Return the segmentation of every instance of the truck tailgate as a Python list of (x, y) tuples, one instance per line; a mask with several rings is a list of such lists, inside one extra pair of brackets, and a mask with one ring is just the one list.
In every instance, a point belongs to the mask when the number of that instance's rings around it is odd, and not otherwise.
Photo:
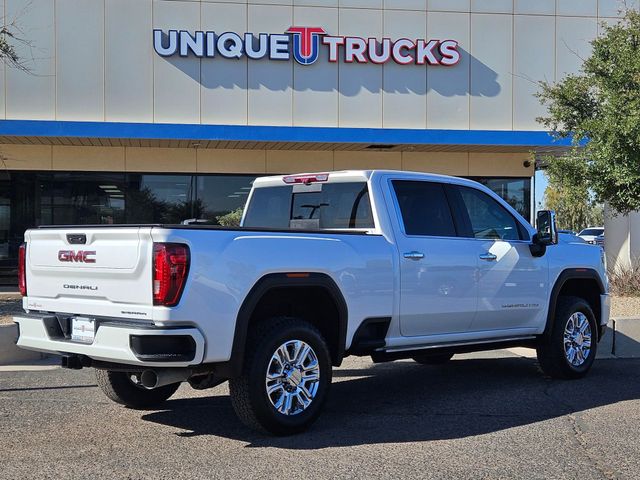
[(151, 319), (152, 305), (152, 243), (150, 227), (108, 227), (68, 228), (61, 227), (36, 229), (27, 231), (27, 251), (26, 270), (27, 294), (24, 307), (33, 310), (134, 318)]

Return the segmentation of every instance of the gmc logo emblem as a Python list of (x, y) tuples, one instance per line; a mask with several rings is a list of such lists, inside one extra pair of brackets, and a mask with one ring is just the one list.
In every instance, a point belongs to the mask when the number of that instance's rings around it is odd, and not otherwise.
[(96, 251), (83, 251), (63, 250), (58, 251), (58, 260), (61, 262), (73, 262), (92, 263), (96, 262), (95, 258), (91, 258), (96, 255)]

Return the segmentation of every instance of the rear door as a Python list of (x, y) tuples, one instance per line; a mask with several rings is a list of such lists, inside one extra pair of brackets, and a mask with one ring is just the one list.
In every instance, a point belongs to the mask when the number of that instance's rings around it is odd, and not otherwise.
[(539, 326), (539, 316), (544, 314), (544, 307), (547, 296), (547, 256), (533, 257), (529, 248), (530, 241), (528, 232), (511, 213), (494, 198), (479, 189), (453, 184), (449, 189), (449, 197), (457, 210), (463, 213), (461, 234), (473, 240), (473, 253), (479, 261), (477, 314), (472, 326), (473, 331), (504, 330)]
[(399, 228), (396, 238), (400, 259), (400, 323), (402, 336), (421, 336), (464, 332), (468, 330), (475, 316), (477, 297), (476, 270), (479, 263), (474, 250), (474, 239), (458, 238), (455, 224), (443, 185), (435, 182), (408, 180), (391, 180), (392, 192), (395, 196)]
[(28, 230), (27, 261), (27, 293), (29, 309), (60, 312), (89, 313), (100, 315), (151, 318), (150, 311), (152, 304), (151, 257), (152, 242), (149, 227), (105, 227), (67, 228), (61, 227)]

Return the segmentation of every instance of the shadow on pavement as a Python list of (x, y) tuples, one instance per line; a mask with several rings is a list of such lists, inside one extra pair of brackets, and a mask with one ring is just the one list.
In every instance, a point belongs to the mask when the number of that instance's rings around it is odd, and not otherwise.
[(44, 386), (34, 387), (12, 388), (4, 388), (0, 389), (0, 392), (17, 392), (36, 391), (59, 390), (72, 389), (95, 388), (99, 386), (95, 384), (91, 384), (89, 385), (78, 385), (56, 386), (50, 387)]
[(270, 447), (300, 450), (382, 443), (390, 443), (452, 439), (484, 434), (530, 424), (597, 407), (640, 398), (640, 370), (636, 361), (599, 360), (585, 379), (570, 381), (547, 379), (540, 373), (534, 360), (521, 358), (504, 358), (481, 360), (455, 360), (443, 366), (433, 367), (404, 362), (375, 365), (361, 370), (335, 370), (332, 389), (323, 414), (308, 432), (293, 437), (278, 438), (261, 435), (243, 427), (234, 415), (228, 396), (167, 401), (165, 410), (143, 415), (144, 420), (187, 430), (180, 436), (214, 435), (248, 442), (250, 447)]

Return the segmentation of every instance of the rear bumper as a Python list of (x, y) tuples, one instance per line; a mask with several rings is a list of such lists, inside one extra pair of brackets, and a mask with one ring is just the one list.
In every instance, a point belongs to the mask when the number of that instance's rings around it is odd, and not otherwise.
[[(19, 336), (16, 343), (19, 347), (31, 350), (56, 354), (71, 354), (84, 355), (94, 360), (114, 363), (155, 367), (186, 367), (202, 363), (204, 357), (205, 339), (197, 328), (173, 328), (137, 327), (129, 325), (120, 325), (111, 322), (104, 324), (98, 323), (98, 327), (92, 344), (79, 343), (52, 333), (51, 328), (47, 328), (47, 323), (51, 321), (52, 316), (25, 314), (12, 317), (19, 326)], [(179, 361), (174, 361), (169, 350), (173, 342), (166, 341), (172, 337), (182, 340), (178, 344), (183, 345), (185, 337), (193, 349), (193, 354), (178, 356)], [(146, 352), (137, 351), (143, 344)]]

